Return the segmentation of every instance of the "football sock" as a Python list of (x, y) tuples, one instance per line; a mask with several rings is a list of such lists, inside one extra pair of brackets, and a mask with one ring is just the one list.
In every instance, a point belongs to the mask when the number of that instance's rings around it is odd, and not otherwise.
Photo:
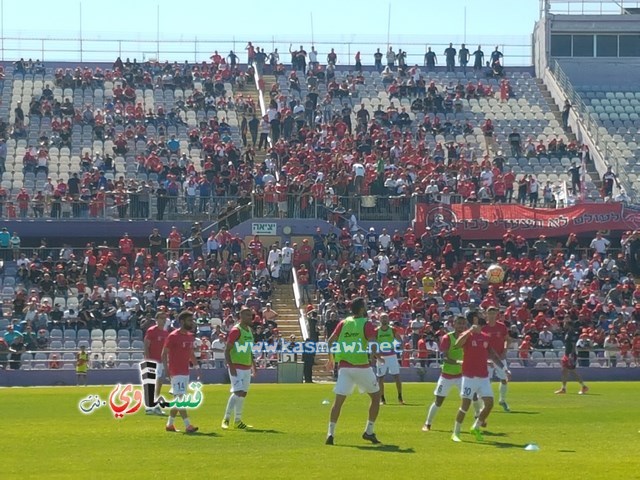
[(430, 407), (428, 413), (427, 419), (426, 420), (426, 424), (428, 425), (432, 425), (433, 420), (438, 412), (439, 408), (434, 402)]
[(229, 420), (233, 411), (234, 411), (236, 402), (236, 394), (232, 393), (229, 398), (225, 412), (225, 414), (224, 419)]
[(482, 410), (483, 406), (483, 403), (480, 399), (472, 401), (476, 417), (479, 416)]
[(473, 429), (478, 429), (480, 426), (480, 417), (476, 418), (472, 426)]
[(175, 417), (171, 416), (168, 417), (167, 426), (172, 426), (174, 423)]
[(456, 435), (459, 435), (461, 430), (461, 423), (460, 423), (457, 421), (455, 421), (454, 426), (454, 432), (452, 432)]
[(190, 422), (188, 418), (188, 417), (183, 419), (185, 427), (189, 427), (190, 426)]
[(332, 422), (329, 422), (328, 435), (330, 436), (334, 436), (335, 433), (336, 423)]
[(506, 402), (507, 387), (508, 385), (507, 384), (503, 384), (501, 383), (499, 387), (499, 402), (503, 403)]
[(235, 401), (235, 421), (237, 422), (241, 420), (244, 401), (246, 397), (237, 397)]
[(366, 426), (365, 432), (369, 435), (372, 435), (374, 432), (374, 422), (370, 421), (367, 421)]

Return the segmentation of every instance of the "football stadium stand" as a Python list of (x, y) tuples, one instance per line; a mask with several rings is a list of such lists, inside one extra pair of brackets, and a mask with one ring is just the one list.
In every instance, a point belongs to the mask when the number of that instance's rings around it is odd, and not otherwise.
[[(242, 307), (253, 309), (255, 339), (271, 343), (326, 339), (356, 296), (367, 298), (373, 321), (385, 312), (403, 336), (402, 366), (421, 372), (439, 367), (438, 338), (449, 330), (455, 317), (497, 307), (509, 330), (507, 360), (510, 367), (558, 368), (564, 355), (576, 354), (580, 365), (594, 368), (640, 366), (640, 291), (634, 279), (640, 272), (640, 234), (635, 228), (634, 192), (640, 187), (640, 96), (634, 70), (639, 50), (618, 32), (613, 53), (612, 31), (624, 32), (635, 13), (600, 15), (589, 49), (585, 24), (593, 25), (593, 15), (553, 14), (556, 1), (546, 1), (534, 34), (534, 66), (508, 67), (508, 50), (488, 52), (471, 67), (460, 65), (455, 53), (446, 67), (407, 64), (406, 52), (387, 52), (379, 65), (337, 64), (329, 51), (326, 63), (298, 48), (289, 65), (248, 44), (249, 65), (215, 55), (200, 64), (117, 60), (112, 64), (49, 64), (20, 60), (3, 66), (0, 75), (0, 171), (1, 262), (0, 369), (29, 370), (75, 369), (75, 351), (83, 345), (90, 353), (92, 369), (132, 369), (143, 357), (143, 335), (159, 312), (166, 312), (173, 328), (179, 310), (190, 308), (197, 316), (199, 361), (208, 368), (221, 368), (220, 346)], [(113, 233), (103, 241), (82, 230), (60, 233), (73, 219), (88, 230), (104, 221), (113, 225)], [(544, 214), (582, 223), (588, 230), (555, 229), (539, 220)], [(19, 236), (33, 224), (42, 225), (42, 238), (53, 233), (60, 244)], [(261, 354), (261, 367), (277, 367), (279, 355)], [(486, 225), (486, 232), (469, 237), (469, 222)], [(493, 265), (500, 265), (505, 278), (486, 274)], [(75, 244), (73, 238), (92, 239), (88, 245)], [(470, 219), (451, 213), (472, 211)], [(325, 378), (316, 365), (314, 378)]]

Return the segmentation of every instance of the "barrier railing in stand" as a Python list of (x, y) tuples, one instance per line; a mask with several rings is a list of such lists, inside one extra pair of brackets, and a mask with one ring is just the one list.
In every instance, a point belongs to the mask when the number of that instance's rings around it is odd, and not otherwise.
[(609, 134), (607, 130), (601, 126), (596, 113), (592, 113), (587, 106), (580, 93), (575, 90), (569, 78), (564, 71), (557, 60), (553, 59), (549, 65), (549, 69), (567, 98), (571, 104), (571, 107), (577, 115), (577, 120), (581, 123), (604, 158), (606, 164), (612, 167), (616, 174), (624, 192), (629, 198), (631, 202), (635, 202), (636, 198), (636, 191), (632, 188), (625, 171), (621, 176), (621, 160), (615, 153), (614, 147), (617, 146), (616, 142), (608, 141)]
[[(12, 358), (12, 351), (0, 353), (0, 369), (21, 370), (36, 370), (75, 369), (78, 349), (52, 349), (21, 352), (20, 357)], [(112, 369), (137, 368), (137, 363), (143, 360), (144, 350), (122, 348), (93, 350), (87, 347), (89, 358), (89, 369)], [(548, 349), (534, 349), (528, 353), (522, 353), (515, 349), (507, 349), (506, 366), (512, 368), (530, 367), (543, 368), (558, 368), (564, 353), (564, 348), (550, 348)], [(593, 348), (578, 354), (578, 364), (583, 367), (602, 368), (631, 367), (640, 366), (640, 358), (633, 356), (632, 352), (627, 352), (623, 355), (619, 350), (609, 350), (601, 348)], [(437, 352), (412, 348), (403, 350), (400, 354), (405, 367), (439, 368), (442, 363), (442, 356)], [(292, 354), (285, 354), (263, 352), (255, 355), (258, 366), (262, 368), (273, 368), (280, 362), (290, 363)], [(202, 368), (225, 368), (223, 360), (215, 357), (215, 350), (202, 350), (198, 362)], [(303, 339), (309, 337), (302, 309), (300, 317)]]
[(299, 314), (299, 323), (303, 339), (308, 339), (309, 337), (308, 327), (305, 314), (301, 295), (300, 286), (298, 279), (296, 268), (295, 267), (292, 269), (293, 279), (293, 288), (295, 301)]
[[(309, 52), (311, 45), (309, 41), (276, 35), (246, 39), (232, 38), (206, 38), (198, 37), (162, 40), (138, 35), (127, 40), (126, 35), (112, 33), (105, 38), (39, 38), (7, 35), (0, 40), (0, 54), (2, 61), (14, 61), (22, 57), (37, 59), (47, 62), (63, 61), (78, 62), (83, 66), (88, 62), (101, 62), (111, 65), (117, 57), (135, 59), (139, 62), (149, 61), (190, 62), (197, 63), (210, 60), (213, 51), (219, 51), (224, 58), (231, 49), (239, 56), (244, 57), (244, 49), (249, 41), (269, 53), (277, 49), (281, 54), (280, 62), (289, 65), (289, 47), (303, 44)], [(406, 65), (424, 64), (424, 56), (429, 46), (441, 58), (449, 43), (473, 45), (498, 45), (510, 66), (531, 66), (531, 37), (527, 35), (516, 36), (496, 35), (484, 35), (466, 39), (460, 34), (446, 35), (394, 35), (390, 38), (395, 52), (401, 49), (407, 53)], [(344, 37), (329, 35), (316, 35), (313, 44), (318, 52), (318, 60), (325, 65), (327, 55), (332, 48), (337, 55), (338, 65), (353, 65), (356, 52), (362, 52), (362, 65), (373, 65), (373, 55), (378, 47), (385, 54), (389, 43), (387, 35), (358, 35), (346, 42)]]

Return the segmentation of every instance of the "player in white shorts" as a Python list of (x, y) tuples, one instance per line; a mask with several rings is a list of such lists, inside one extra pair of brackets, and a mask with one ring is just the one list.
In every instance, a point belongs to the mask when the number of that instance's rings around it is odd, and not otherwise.
[[(477, 440), (482, 442), (483, 438), (480, 428), (487, 418), (493, 407), (493, 393), (489, 379), (488, 366), (489, 359), (495, 362), (498, 367), (505, 368), (502, 361), (490, 345), (490, 339), (489, 335), (481, 331), (481, 325), (476, 324), (463, 332), (456, 341), (456, 347), (463, 348), (464, 352), (462, 366), (462, 379), (461, 404), (456, 419), (452, 436), (453, 442), (461, 442), (460, 435), (461, 426), (475, 394), (482, 399), (484, 405), (470, 430)], [(505, 369), (505, 374), (510, 375), (509, 371)]]
[(334, 389), (335, 399), (331, 410), (329, 426), (325, 444), (334, 445), (335, 428), (341, 412), (342, 407), (348, 395), (352, 393), (355, 387), (359, 388), (360, 392), (369, 394), (371, 403), (368, 412), (368, 420), (362, 438), (374, 444), (380, 443), (374, 432), (374, 425), (378, 415), (380, 406), (380, 388), (375, 374), (370, 365), (369, 350), (373, 358), (384, 363), (384, 358), (379, 354), (376, 341), (376, 329), (367, 317), (366, 301), (360, 297), (352, 300), (351, 306), (352, 316), (345, 319), (338, 324), (327, 342), (329, 347), (329, 361), (326, 368), (333, 372), (334, 362), (338, 362), (338, 379)]
[(439, 378), (434, 392), (435, 398), (429, 409), (425, 423), (422, 428), (422, 431), (430, 431), (432, 423), (439, 409), (442, 405), (452, 387), (456, 387), (461, 392), (462, 369), (463, 349), (456, 346), (456, 340), (465, 329), (467, 320), (463, 317), (457, 317), (454, 323), (454, 331), (447, 334), (442, 337), (440, 343), (440, 350), (443, 354), (442, 372)]
[[(163, 366), (162, 359), (162, 350), (169, 332), (165, 330), (166, 316), (165, 312), (159, 312), (156, 316), (156, 324), (148, 328), (145, 334), (144, 341), (144, 358), (152, 361), (156, 363), (156, 371), (155, 394), (156, 398), (160, 396), (164, 378), (166, 373)], [(159, 404), (154, 407), (146, 409), (146, 414), (151, 415), (165, 415)], [(155, 401), (155, 398), (151, 400)]]
[(398, 400), (400, 404), (404, 404), (402, 393), (402, 384), (400, 376), (400, 367), (396, 351), (402, 344), (402, 338), (398, 331), (389, 324), (389, 319), (388, 314), (384, 313), (380, 315), (380, 325), (376, 330), (376, 335), (378, 350), (385, 361), (376, 361), (376, 374), (380, 386), (381, 404), (386, 404), (384, 393), (384, 377), (388, 374), (394, 377), (398, 395)]
[[(490, 336), (490, 345), (503, 363), (506, 363), (506, 355), (508, 343), (508, 330), (505, 324), (497, 319), (499, 310), (496, 306), (490, 306), (486, 312), (486, 324), (482, 326), (482, 331)], [(503, 369), (495, 368), (494, 364), (490, 362), (489, 369), (489, 376), (490, 380), (495, 377), (500, 381), (499, 388), (499, 405), (503, 408), (505, 412), (511, 411), (506, 400), (508, 385), (508, 379)]]
[(336, 395), (347, 396), (353, 393), (353, 392), (357, 386), (359, 391), (361, 393), (373, 394), (380, 391), (379, 384), (375, 374), (371, 368), (357, 368), (341, 367), (336, 384), (334, 388), (334, 392)]

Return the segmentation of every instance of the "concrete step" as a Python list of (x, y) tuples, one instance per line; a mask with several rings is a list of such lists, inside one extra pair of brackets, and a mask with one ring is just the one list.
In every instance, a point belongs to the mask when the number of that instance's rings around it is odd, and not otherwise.
[[(558, 122), (562, 125), (562, 113), (559, 105), (557, 105), (551, 94), (541, 78), (536, 78), (536, 82), (551, 111)], [(586, 172), (591, 176), (592, 180), (596, 187), (600, 188), (602, 183), (599, 175), (592, 160), (586, 166)], [(565, 132), (569, 142), (576, 140), (576, 136), (569, 127)]]

